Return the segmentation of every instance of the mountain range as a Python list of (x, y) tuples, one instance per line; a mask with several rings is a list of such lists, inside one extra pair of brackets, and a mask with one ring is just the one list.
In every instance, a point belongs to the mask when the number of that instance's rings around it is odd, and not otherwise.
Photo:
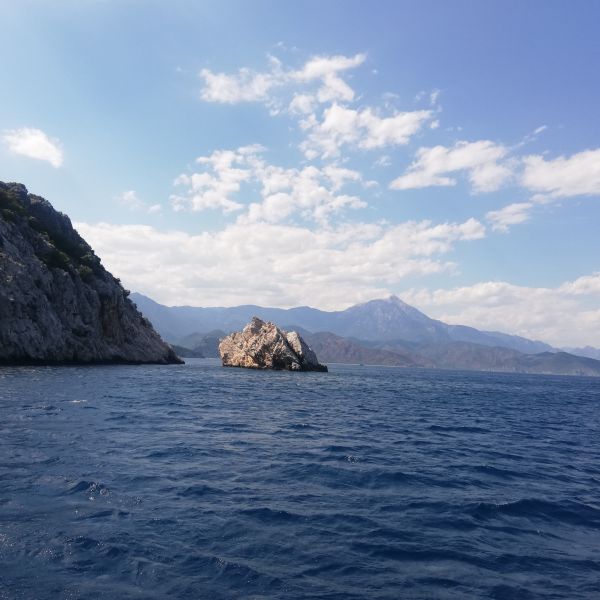
[[(543, 342), (494, 331), (482, 331), (471, 327), (449, 324), (433, 319), (395, 296), (355, 305), (341, 311), (324, 311), (306, 306), (284, 309), (246, 305), (234, 307), (170, 307), (162, 305), (139, 293), (132, 293), (131, 298), (164, 338), (171, 342), (205, 357), (218, 356), (218, 339), (231, 332), (240, 329), (255, 316), (274, 322), (286, 329), (294, 329), (300, 332), (323, 362), (376, 364), (380, 365), (534, 373), (585, 375), (600, 376), (600, 361), (591, 356), (580, 356), (562, 351)], [(588, 354), (596, 349), (586, 349)]]

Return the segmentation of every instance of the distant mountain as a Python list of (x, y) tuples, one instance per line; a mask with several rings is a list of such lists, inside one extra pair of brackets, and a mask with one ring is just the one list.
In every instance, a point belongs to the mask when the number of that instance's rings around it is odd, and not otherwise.
[(487, 346), (468, 342), (422, 343), (399, 341), (378, 342), (354, 340), (340, 337), (330, 333), (304, 334), (305, 339), (323, 362), (338, 363), (371, 364), (387, 366), (412, 367), (427, 367), (454, 370), (467, 370), (517, 373), (600, 376), (600, 361), (572, 355), (564, 352), (527, 354), (508, 348)]
[[(376, 300), (351, 307), (344, 311), (328, 312), (306, 307), (283, 309), (265, 308), (251, 305), (228, 308), (165, 307), (139, 294), (131, 294), (139, 307), (163, 335), (191, 353), (201, 354), (205, 357), (218, 357), (218, 343), (228, 332), (241, 329), (254, 315), (279, 324), (284, 330), (297, 330), (324, 363), (344, 363), (407, 367), (422, 367), (502, 372), (600, 376), (600, 361), (561, 352), (543, 343), (516, 336), (495, 332), (482, 331), (466, 326), (449, 325), (431, 318), (393, 296), (384, 300)], [(177, 336), (180, 331), (186, 331), (187, 335)]]
[(219, 357), (219, 353), (218, 348), (220, 340), (226, 337), (227, 333), (221, 330), (215, 330), (205, 334), (199, 333), (195, 333), (184, 337), (179, 340), (179, 344), (185, 348), (189, 348), (207, 358), (215, 358)]
[(289, 309), (266, 308), (253, 305), (247, 305), (227, 308), (217, 307), (206, 308), (198, 307), (165, 307), (138, 293), (132, 293), (131, 298), (167, 340), (191, 347), (181, 339), (193, 333), (204, 333), (217, 329), (227, 333), (240, 329), (254, 316), (280, 324), (290, 323), (309, 332), (319, 332), (326, 331), (340, 336), (369, 341), (388, 341), (401, 340), (420, 343), (431, 343), (468, 342), (488, 346), (506, 347), (526, 353), (536, 353), (555, 350), (547, 344), (512, 335), (495, 332), (481, 331), (471, 327), (447, 324), (429, 317), (417, 309), (405, 303), (396, 296), (355, 305), (345, 310), (328, 312), (308, 307), (300, 307)]
[(324, 332), (318, 333), (302, 333), (304, 339), (316, 353), (320, 361), (327, 363), (358, 364), (366, 364), (388, 366), (415, 367), (435, 367), (434, 362), (414, 352), (401, 349), (387, 350), (370, 347), (357, 341)]
[(326, 322), (326, 316), (330, 313), (307, 307), (288, 309), (266, 308), (253, 305), (246, 305), (234, 307), (193, 307), (187, 306), (169, 307), (162, 305), (139, 293), (132, 293), (131, 298), (142, 312), (159, 330), (165, 339), (171, 342), (176, 342), (193, 333), (204, 333), (216, 330), (222, 330), (227, 334), (233, 331), (240, 330), (255, 316), (278, 323), (285, 322), (297, 322), (306, 323), (305, 328), (313, 331), (320, 330), (320, 324)]
[(565, 351), (565, 352), (579, 356), (600, 360), (600, 349), (589, 346), (584, 346), (586, 347), (572, 348), (566, 347), (561, 350)]
[(206, 358), (202, 352), (196, 350), (174, 344), (170, 347), (172, 347), (174, 351), (179, 357), (184, 358)]
[(429, 345), (419, 347), (418, 353), (431, 360), (437, 368), (467, 370), (520, 373), (564, 375), (600, 376), (600, 361), (577, 356), (562, 352), (545, 352), (534, 354), (527, 354), (511, 349), (478, 345), (466, 342), (455, 342), (445, 345)]

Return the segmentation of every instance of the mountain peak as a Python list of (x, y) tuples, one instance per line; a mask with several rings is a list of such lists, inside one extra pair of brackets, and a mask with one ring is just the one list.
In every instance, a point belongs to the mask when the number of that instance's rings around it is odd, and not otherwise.
[(394, 294), (384, 298), (378, 298), (367, 301), (362, 303), (356, 304), (350, 307), (350, 309), (358, 307), (384, 305), (395, 305), (404, 308), (413, 308), (396, 295)]
[(394, 294), (391, 294), (386, 300), (391, 303), (397, 304), (403, 306), (410, 306), (405, 302), (404, 302), (401, 298)]

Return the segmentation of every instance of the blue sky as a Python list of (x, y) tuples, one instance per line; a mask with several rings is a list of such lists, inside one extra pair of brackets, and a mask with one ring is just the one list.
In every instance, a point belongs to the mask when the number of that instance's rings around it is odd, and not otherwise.
[(0, 4), (3, 35), (0, 41), (0, 179), (19, 181), (69, 215), (106, 264), (128, 286), (167, 304), (228, 305), (250, 302), (283, 306), (306, 304), (332, 309), (395, 293), (434, 316), (486, 328), (510, 331), (560, 344), (600, 344), (600, 235), (600, 147), (599, 4), (592, 2), (261, 2), (15, 1)]

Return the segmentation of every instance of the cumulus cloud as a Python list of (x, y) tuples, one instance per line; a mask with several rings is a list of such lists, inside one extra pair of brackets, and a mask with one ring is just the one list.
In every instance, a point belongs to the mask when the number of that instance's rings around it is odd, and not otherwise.
[(584, 195), (600, 195), (600, 149), (588, 150), (574, 154), (569, 157), (561, 157), (551, 160), (546, 160), (543, 156), (537, 155), (523, 157), (524, 169), (521, 182), (524, 187), (537, 192), (544, 193), (556, 198)]
[(600, 272), (597, 272), (590, 275), (581, 276), (573, 281), (567, 282), (562, 284), (559, 289), (564, 294), (579, 296), (584, 295), (590, 295), (600, 299)]
[(300, 146), (307, 158), (312, 159), (317, 157), (330, 158), (338, 156), (344, 145), (368, 150), (398, 145), (405, 145), (421, 128), (426, 121), (431, 118), (432, 112), (427, 110), (400, 112), (388, 117), (381, 117), (371, 108), (357, 110), (334, 103), (324, 111), (322, 120), (317, 119), (314, 115), (302, 123), (303, 127), (308, 133), (307, 138)]
[(217, 150), (209, 156), (202, 156), (196, 160), (205, 170), (191, 174), (180, 174), (175, 181), (175, 185), (187, 187), (186, 195), (172, 195), (171, 200), (175, 210), (183, 210), (188, 208), (194, 211), (200, 211), (208, 209), (218, 209), (228, 213), (241, 210), (244, 205), (231, 197), (241, 190), (241, 184), (251, 179), (252, 175), (251, 167), (258, 154), (264, 151), (264, 147), (257, 145), (239, 147), (237, 150)]
[(123, 192), (117, 197), (117, 201), (122, 205), (133, 211), (144, 211), (150, 214), (159, 213), (163, 207), (159, 204), (151, 204), (140, 199), (134, 190), (130, 190)]
[(214, 73), (208, 69), (202, 69), (199, 74), (204, 80), (205, 85), (201, 92), (201, 98), (206, 101), (232, 104), (243, 102), (261, 101), (266, 99), (269, 91), (278, 84), (277, 78), (270, 74), (259, 73), (243, 68), (233, 75), (228, 75), (224, 73)]
[(506, 233), (510, 226), (523, 223), (529, 220), (531, 211), (534, 205), (534, 202), (523, 202), (519, 203), (513, 203), (495, 211), (489, 211), (486, 215), (486, 219), (492, 223), (492, 229)]
[[(206, 101), (232, 104), (244, 102), (260, 102), (267, 106), (272, 115), (287, 114), (298, 119), (300, 128), (306, 138), (299, 146), (309, 160), (319, 157), (326, 159), (339, 156), (343, 147), (347, 146), (354, 150), (369, 150), (406, 144), (435, 113), (432, 109), (401, 112), (387, 107), (385, 115), (373, 107), (351, 108), (350, 104), (356, 100), (356, 92), (342, 76), (363, 64), (367, 55), (360, 53), (353, 56), (334, 55), (312, 57), (298, 69), (287, 68), (277, 59), (270, 57), (270, 69), (260, 73), (244, 67), (232, 74), (214, 72), (205, 68), (199, 73), (204, 83), (200, 96)], [(434, 90), (430, 97), (430, 102), (435, 103), (438, 92)], [(429, 124), (435, 129), (440, 123), (436, 120)]]
[[(564, 198), (588, 195), (600, 195), (600, 149), (581, 152), (568, 157), (564, 157), (548, 160), (539, 155), (530, 155), (521, 159), (523, 170), (521, 176), (521, 182), (522, 186), (536, 193), (527, 202), (513, 203), (495, 211), (491, 211), (486, 214), (487, 220), (492, 223), (492, 229), (507, 233), (510, 226), (528, 221), (535, 206), (552, 203)], [(540, 126), (532, 134), (539, 134), (545, 130), (545, 126)]]
[(453, 263), (443, 259), (458, 243), (479, 239), (485, 235), (483, 224), (471, 219), (462, 223), (408, 222), (396, 225), (357, 223), (311, 230), (307, 227), (264, 223), (233, 223), (221, 230), (193, 235), (180, 231), (161, 231), (149, 226), (77, 223), (76, 228), (94, 248), (109, 269), (123, 280), (128, 287), (146, 293), (157, 300), (169, 304), (214, 305), (233, 305), (250, 302), (276, 306), (314, 305), (330, 309), (341, 308), (353, 303), (388, 294), (391, 288), (408, 277), (436, 273), (453, 268)]
[(337, 193), (347, 182), (360, 180), (360, 176), (356, 171), (330, 166), (322, 170), (310, 165), (302, 169), (291, 168), (287, 169), (263, 164), (255, 173), (262, 186), (261, 192), (262, 200), (250, 204), (247, 214), (240, 218), (240, 222), (254, 222), (263, 221), (275, 223), (281, 221), (293, 213), (298, 213), (306, 219), (312, 219), (321, 224), (327, 224), (330, 215), (347, 208), (363, 208), (367, 204), (357, 196)]
[[(205, 170), (190, 174), (182, 174), (175, 180), (176, 184), (187, 188), (185, 195), (174, 195), (171, 199), (176, 210), (190, 209), (195, 212), (210, 209), (219, 209), (226, 213), (240, 212), (240, 221), (245, 223), (261, 221), (276, 223), (296, 214), (324, 225), (332, 214), (348, 208), (354, 209), (366, 207), (366, 203), (358, 196), (341, 192), (342, 188), (352, 183), (362, 182), (362, 176), (356, 171), (333, 164), (318, 168), (312, 165), (301, 168), (286, 168), (269, 164), (261, 157), (265, 150), (262, 146), (254, 145), (231, 150), (219, 150), (207, 157), (200, 157), (197, 161)], [(248, 203), (238, 202), (243, 183), (249, 187), (243, 193), (245, 199), (255, 197), (254, 201)], [(257, 192), (249, 188), (257, 188)]]
[(216, 73), (207, 68), (200, 70), (200, 76), (203, 80), (204, 85), (201, 91), (201, 98), (206, 101), (232, 104), (244, 102), (270, 101), (269, 95), (278, 88), (292, 84), (307, 84), (317, 81), (320, 85), (313, 95), (304, 94), (300, 100), (296, 99), (294, 109), (305, 108), (308, 96), (311, 101), (326, 102), (334, 100), (350, 101), (354, 99), (354, 91), (340, 76), (341, 72), (357, 67), (366, 60), (365, 54), (358, 54), (352, 57), (338, 55), (332, 56), (317, 56), (310, 59), (299, 69), (284, 69), (280, 61), (274, 57), (269, 57), (270, 65), (266, 72), (257, 72), (247, 68), (241, 68), (235, 74)]
[(309, 82), (320, 79), (321, 85), (315, 94), (318, 101), (322, 103), (338, 100), (343, 101), (354, 101), (355, 94), (353, 89), (339, 76), (340, 72), (355, 68), (362, 64), (366, 58), (366, 54), (357, 54), (351, 58), (340, 55), (332, 56), (320, 56), (310, 59), (303, 68), (290, 74), (291, 79), (301, 82)]
[(401, 190), (421, 188), (435, 186), (455, 186), (457, 181), (454, 175), (460, 172), (466, 172), (469, 182), (475, 192), (489, 192), (497, 190), (511, 178), (512, 172), (504, 160), (508, 153), (507, 147), (485, 140), (473, 142), (460, 141), (451, 148), (439, 145), (434, 147), (420, 148), (417, 152), (416, 159), (408, 169), (406, 173), (392, 181), (390, 185), (392, 189)]
[(45, 161), (50, 163), (53, 167), (58, 168), (63, 165), (63, 151), (61, 142), (55, 138), (50, 138), (46, 133), (39, 129), (27, 127), (11, 130), (4, 133), (3, 140), (11, 153)]
[(481, 282), (471, 286), (431, 291), (420, 289), (413, 289), (402, 294), (404, 300), (417, 306), (428, 314), (450, 323), (469, 325), (480, 329), (506, 332), (544, 341), (558, 347), (571, 346), (598, 345), (597, 333), (600, 328), (600, 273), (594, 273), (564, 283), (556, 287), (529, 287), (494, 281)]
[(290, 111), (294, 114), (299, 114), (304, 115), (311, 114), (315, 109), (315, 104), (316, 100), (314, 96), (310, 94), (295, 94), (289, 106)]

